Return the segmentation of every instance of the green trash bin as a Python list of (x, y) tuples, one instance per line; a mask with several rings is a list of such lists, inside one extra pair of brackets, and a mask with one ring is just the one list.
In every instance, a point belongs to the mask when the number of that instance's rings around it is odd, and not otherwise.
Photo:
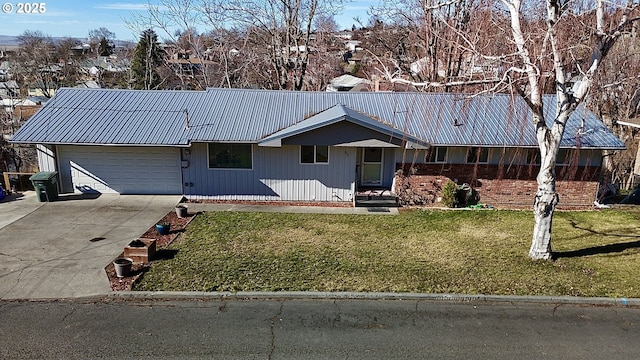
[(58, 180), (57, 178), (58, 172), (38, 172), (29, 178), (33, 185), (37, 195), (39, 202), (49, 202), (54, 201), (58, 199), (58, 189), (57, 184)]

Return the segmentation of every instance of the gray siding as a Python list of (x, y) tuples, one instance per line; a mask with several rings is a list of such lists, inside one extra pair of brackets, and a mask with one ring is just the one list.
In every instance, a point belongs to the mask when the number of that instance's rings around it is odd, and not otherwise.
[(329, 164), (300, 164), (300, 146), (284, 146), (280, 148), (267, 148), (253, 145), (253, 170), (237, 169), (208, 169), (208, 147), (206, 143), (194, 143), (188, 154), (183, 150), (183, 160), (188, 160), (188, 166), (183, 168), (184, 194), (191, 199), (281, 201), (342, 201), (349, 202), (353, 199), (355, 177), (356, 155), (356, 148), (342, 148), (330, 147)]
[(48, 145), (36, 145), (38, 159), (39, 171), (57, 171), (56, 157), (54, 149), (54, 146)]
[(402, 139), (383, 133), (346, 121), (343, 121), (338, 123), (312, 130), (286, 138), (282, 140), (282, 145), (326, 145), (330, 146), (359, 141), (365, 141), (375, 139), (398, 146), (402, 145)]
[(384, 148), (383, 153), (383, 171), (382, 186), (384, 187), (391, 188), (394, 176), (395, 170), (395, 164), (394, 160), (396, 151), (401, 152), (393, 148)]

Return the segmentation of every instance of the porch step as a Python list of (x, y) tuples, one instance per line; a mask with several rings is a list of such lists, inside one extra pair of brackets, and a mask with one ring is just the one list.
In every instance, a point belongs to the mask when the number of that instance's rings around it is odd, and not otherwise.
[(399, 204), (397, 200), (356, 200), (355, 206), (358, 207), (399, 207)]
[(388, 190), (368, 190), (366, 191), (362, 191), (357, 193), (355, 201), (355, 207), (398, 207), (399, 205), (398, 196), (390, 191)]

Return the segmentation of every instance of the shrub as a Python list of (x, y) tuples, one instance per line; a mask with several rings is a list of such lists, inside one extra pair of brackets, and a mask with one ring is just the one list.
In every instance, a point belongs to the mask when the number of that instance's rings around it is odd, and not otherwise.
[(441, 193), (442, 195), (442, 204), (450, 208), (453, 208), (458, 206), (457, 190), (457, 186), (454, 182), (450, 181), (443, 186)]

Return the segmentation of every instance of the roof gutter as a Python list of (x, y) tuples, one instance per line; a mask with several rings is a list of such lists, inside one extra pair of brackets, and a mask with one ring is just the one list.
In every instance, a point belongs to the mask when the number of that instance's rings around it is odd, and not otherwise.
[(76, 143), (54, 142), (43, 142), (21, 141), (15, 141), (9, 140), (9, 143), (16, 144), (44, 145), (81, 146), (97, 146), (120, 147), (172, 147), (187, 148), (191, 147), (191, 143), (187, 144), (113, 144), (91, 143)]

